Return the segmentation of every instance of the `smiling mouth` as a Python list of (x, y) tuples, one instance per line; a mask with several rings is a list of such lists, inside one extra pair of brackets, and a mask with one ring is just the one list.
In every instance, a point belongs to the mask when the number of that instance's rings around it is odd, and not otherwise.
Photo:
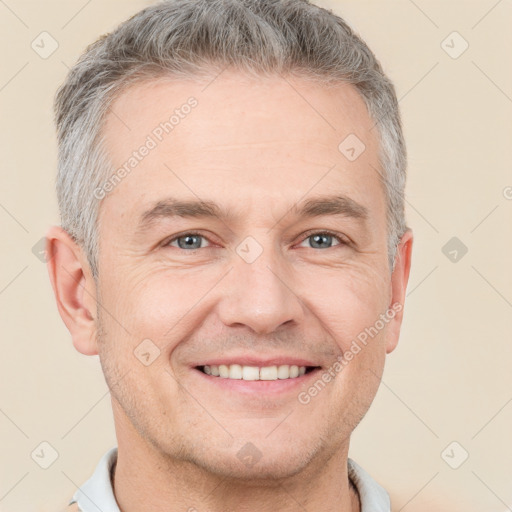
[(264, 367), (250, 366), (235, 364), (230, 365), (203, 365), (195, 368), (207, 375), (214, 377), (236, 380), (257, 381), (268, 381), (293, 379), (298, 378), (315, 370), (321, 368), (317, 366), (278, 365)]

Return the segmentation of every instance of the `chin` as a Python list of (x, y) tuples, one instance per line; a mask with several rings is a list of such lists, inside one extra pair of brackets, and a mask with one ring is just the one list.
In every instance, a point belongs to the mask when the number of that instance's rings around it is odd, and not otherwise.
[(267, 481), (269, 486), (277, 485), (279, 480), (290, 478), (305, 470), (319, 450), (309, 447), (306, 451), (304, 447), (298, 451), (297, 446), (288, 446), (284, 449), (277, 451), (270, 446), (260, 449), (248, 441), (239, 448), (232, 447), (225, 451), (204, 450), (188, 458), (188, 461), (208, 472), (220, 477), (242, 482), (247, 486), (260, 486)]

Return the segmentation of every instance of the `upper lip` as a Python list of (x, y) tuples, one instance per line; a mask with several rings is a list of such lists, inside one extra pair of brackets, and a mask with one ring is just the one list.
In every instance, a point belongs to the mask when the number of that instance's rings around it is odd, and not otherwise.
[(284, 355), (262, 358), (262, 357), (247, 355), (242, 355), (238, 356), (226, 356), (209, 359), (193, 365), (191, 366), (195, 367), (199, 366), (226, 365), (238, 364), (242, 366), (267, 367), (285, 365), (291, 365), (311, 367), (321, 366), (310, 360)]

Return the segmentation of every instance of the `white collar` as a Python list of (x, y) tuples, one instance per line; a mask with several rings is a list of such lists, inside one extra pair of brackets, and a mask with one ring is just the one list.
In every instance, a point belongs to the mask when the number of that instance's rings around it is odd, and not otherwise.
[[(76, 502), (82, 512), (120, 512), (112, 487), (111, 475), (117, 460), (117, 447), (113, 447), (103, 455), (90, 479), (85, 482), (75, 493), (69, 504)], [(388, 493), (360, 466), (348, 457), (348, 476), (355, 486), (359, 494), (361, 505), (361, 512), (390, 512), (390, 501)]]

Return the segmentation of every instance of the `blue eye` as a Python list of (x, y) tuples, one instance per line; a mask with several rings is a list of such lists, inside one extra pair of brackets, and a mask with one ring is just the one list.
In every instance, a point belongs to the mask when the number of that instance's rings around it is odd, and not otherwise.
[(332, 234), (328, 232), (318, 232), (310, 234), (306, 237), (303, 243), (309, 240), (312, 248), (319, 249), (327, 249), (333, 246), (333, 240), (337, 241), (336, 245), (341, 245), (345, 243), (341, 238), (336, 235)]
[[(302, 244), (309, 242), (309, 247), (315, 249), (328, 249), (337, 246), (349, 245), (342, 237), (333, 233), (324, 231), (310, 232), (303, 240), (300, 246), (304, 247)], [(203, 235), (193, 232), (188, 232), (175, 237), (165, 243), (165, 246), (171, 246), (179, 249), (192, 251), (208, 247), (210, 241)], [(207, 241), (207, 246), (202, 242)]]
[(176, 237), (169, 241), (166, 245), (173, 246), (174, 242), (177, 242), (178, 248), (186, 250), (193, 250), (202, 248), (202, 240), (206, 240), (205, 236), (195, 233), (188, 233)]

